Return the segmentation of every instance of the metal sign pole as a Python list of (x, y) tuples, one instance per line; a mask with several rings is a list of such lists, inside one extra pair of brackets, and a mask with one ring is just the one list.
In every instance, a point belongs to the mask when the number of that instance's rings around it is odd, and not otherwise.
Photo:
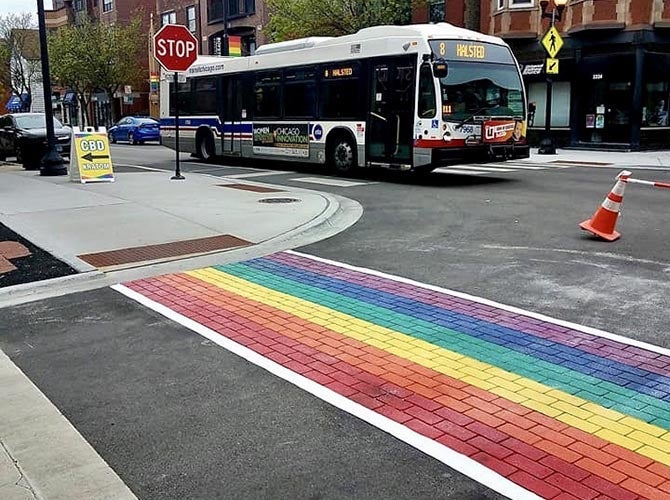
[(181, 175), (180, 168), (180, 160), (179, 155), (180, 155), (179, 132), (179, 112), (178, 89), (178, 74), (176, 71), (174, 74), (174, 91), (173, 95), (175, 106), (175, 175), (171, 177), (171, 180), (183, 180), (186, 178)]

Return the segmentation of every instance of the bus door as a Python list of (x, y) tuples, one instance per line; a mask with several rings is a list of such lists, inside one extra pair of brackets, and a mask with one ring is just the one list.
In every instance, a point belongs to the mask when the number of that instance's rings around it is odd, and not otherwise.
[(397, 164), (411, 164), (413, 131), (416, 60), (415, 56), (400, 56), (380, 59), (371, 63), (370, 109), (367, 120), (366, 148), (368, 161), (375, 162)]
[(222, 146), (223, 154), (241, 154), (242, 129), (241, 120), (243, 119), (242, 114), (242, 80), (240, 76), (232, 75), (222, 78), (223, 100), (223, 104), (221, 112), (221, 120), (223, 123)]

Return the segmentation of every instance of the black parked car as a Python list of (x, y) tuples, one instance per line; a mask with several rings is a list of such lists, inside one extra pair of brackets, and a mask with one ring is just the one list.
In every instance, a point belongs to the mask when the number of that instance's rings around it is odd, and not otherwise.
[[(18, 162), (23, 164), (25, 169), (35, 169), (39, 168), (40, 161), (47, 151), (46, 117), (44, 113), (12, 113), (0, 117), (0, 160), (4, 160), (8, 157), (16, 157)], [(72, 130), (68, 127), (64, 126), (54, 117), (54, 129), (56, 137), (56, 148), (61, 155), (69, 156)]]

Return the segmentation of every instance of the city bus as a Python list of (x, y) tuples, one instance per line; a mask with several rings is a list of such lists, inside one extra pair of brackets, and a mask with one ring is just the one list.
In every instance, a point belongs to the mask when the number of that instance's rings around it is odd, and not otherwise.
[(322, 163), (341, 175), (359, 167), (379, 166), (426, 173), (438, 167), (467, 162), (495, 162), (529, 157), (529, 148), (526, 141), (526, 94), (518, 63), (504, 40), (444, 23), (422, 25), (369, 27), (351, 35), (336, 37), (312, 37), (260, 46), (252, 57), (200, 57), (176, 84), (167, 72), (161, 75), (161, 136), (164, 146), (175, 148), (175, 108), (178, 104), (180, 149), (207, 161), (216, 156)]

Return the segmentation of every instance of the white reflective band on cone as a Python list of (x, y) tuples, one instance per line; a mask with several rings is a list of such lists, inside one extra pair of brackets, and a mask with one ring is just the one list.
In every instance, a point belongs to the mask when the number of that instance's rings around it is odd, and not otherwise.
[(614, 202), (608, 198), (607, 198), (602, 202), (602, 207), (610, 211), (617, 212), (619, 211), (620, 207), (620, 203), (616, 202)]
[(612, 193), (617, 195), (619, 196), (623, 196), (626, 184), (626, 183), (622, 181), (618, 181), (612, 190)]

